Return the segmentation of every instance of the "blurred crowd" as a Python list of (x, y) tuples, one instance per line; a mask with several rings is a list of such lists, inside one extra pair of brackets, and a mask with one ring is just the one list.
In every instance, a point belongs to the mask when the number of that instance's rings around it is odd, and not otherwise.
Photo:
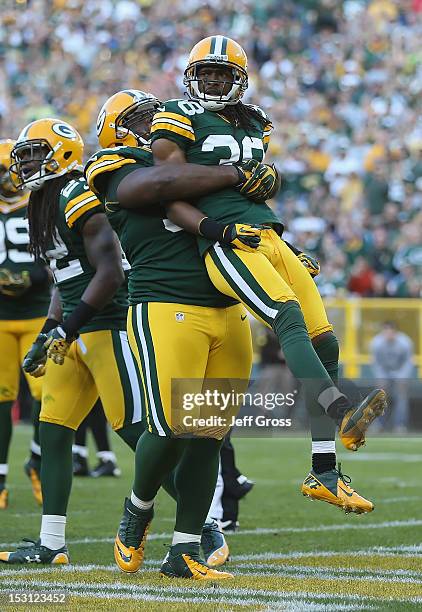
[(96, 149), (95, 122), (99, 107), (109, 95), (122, 88), (137, 88), (151, 91), (161, 99), (183, 96), (182, 78), (190, 47), (204, 36), (219, 33), (233, 37), (243, 45), (249, 57), (250, 86), (245, 99), (263, 107), (273, 119), (275, 128), (269, 154), (284, 173), (284, 188), (274, 205), (285, 222), (290, 239), (319, 258), (323, 268), (318, 280), (323, 295), (422, 297), (422, 124), (420, 115), (422, 87), (422, 0), (212, 0), (88, 0), (3, 0), (0, 18), (0, 132), (2, 137), (16, 137), (23, 125), (37, 117), (57, 115), (76, 125), (87, 143), (87, 154)]

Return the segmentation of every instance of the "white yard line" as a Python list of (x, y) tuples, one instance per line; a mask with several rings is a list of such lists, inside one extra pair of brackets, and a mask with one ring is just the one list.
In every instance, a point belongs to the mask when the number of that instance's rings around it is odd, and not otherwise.
[[(309, 527), (262, 528), (240, 530), (229, 535), (229, 537), (240, 537), (248, 535), (275, 535), (285, 533), (316, 533), (324, 531), (382, 529), (391, 527), (395, 528), (421, 526), (422, 520), (418, 519), (411, 519), (400, 521), (388, 521), (377, 523), (365, 523), (363, 517), (356, 517), (352, 520), (360, 521), (360, 524), (348, 523), (321, 525)], [(114, 538), (94, 538), (68, 539), (67, 544), (71, 545), (101, 543), (110, 543), (114, 542)], [(148, 540), (153, 540), (170, 539), (173, 535), (170, 533), (149, 534)], [(0, 542), (0, 548), (13, 547), (22, 543), (20, 542)]]
[(233, 561), (271, 560), (282, 559), (287, 559), (307, 557), (330, 557), (343, 556), (360, 557), (368, 555), (375, 556), (393, 556), (408, 557), (413, 558), (417, 555), (422, 555), (422, 544), (420, 545), (389, 547), (372, 547), (356, 550), (332, 551), (317, 550), (305, 551), (294, 551), (287, 553), (269, 552), (230, 556)]
[(380, 581), (392, 583), (403, 583), (422, 584), (422, 572), (410, 570), (387, 570), (377, 571), (369, 569), (337, 567), (336, 568), (324, 566), (308, 566), (258, 563), (248, 563), (240, 565), (233, 569), (236, 576), (245, 575), (282, 577), (303, 578), (308, 578), (310, 577), (323, 580), (374, 581)]
[(408, 463), (422, 462), (422, 454), (417, 454), (394, 452), (360, 452), (352, 455), (348, 454), (347, 455), (342, 453), (340, 459), (346, 460), (353, 462), (365, 461), (366, 462), (390, 462), (394, 461)]
[[(258, 563), (241, 563), (236, 567), (232, 568), (236, 576), (264, 576), (302, 578), (315, 578), (323, 580), (347, 580), (384, 581), (402, 583), (422, 584), (422, 572), (399, 569), (378, 571), (368, 568), (357, 568), (322, 566), (308, 566), (284, 564)], [(105, 572), (120, 573), (115, 565), (104, 566), (95, 564), (71, 565), (61, 567), (38, 567), (34, 565), (25, 566), (19, 569), (7, 569), (2, 572), (3, 575), (12, 576), (25, 576), (25, 574), (34, 574), (53, 573), (57, 577), (61, 572), (70, 573), (86, 573), (97, 570)], [(156, 574), (161, 564), (162, 560), (147, 560), (140, 575), (150, 573)]]
[[(368, 604), (362, 607), (362, 603), (358, 605), (350, 603), (324, 603), (320, 604), (308, 601), (313, 598), (307, 594), (306, 598), (302, 597), (291, 597), (286, 594), (280, 593), (276, 600), (266, 599), (262, 601), (255, 599), (246, 599), (243, 597), (238, 597), (224, 598), (224, 602), (217, 602), (231, 605), (248, 606), (260, 604), (268, 606), (267, 612), (272, 612), (278, 610), (286, 612), (290, 611), (299, 612), (303, 611), (310, 612), (330, 612), (341, 611), (345, 612), (359, 610), (376, 609), (372, 605)], [(116, 599), (121, 600), (125, 598), (136, 601), (164, 602), (195, 603), (217, 603), (214, 598), (204, 602), (204, 596), (188, 597), (169, 595), (170, 596), (159, 595), (124, 593), (110, 593), (107, 588), (100, 590), (94, 590), (90, 588), (86, 590), (78, 590), (72, 589), (68, 594), (72, 596), (77, 596), (86, 598), (110, 600)], [(9, 593), (10, 589), (4, 589), (0, 587), (0, 593)], [(323, 599), (331, 599), (330, 595)], [(342, 598), (336, 596), (336, 599), (342, 600)]]
[[(115, 597), (121, 599), (125, 596), (139, 600), (168, 601), (182, 595), (182, 601), (191, 602), (198, 598), (199, 602), (212, 602), (237, 603), (247, 605), (259, 603), (269, 605), (302, 598), (305, 602), (327, 600), (353, 603), (357, 595), (343, 595), (314, 593), (297, 591), (287, 592), (266, 589), (228, 588), (213, 585), (208, 588), (197, 588), (193, 585), (182, 587), (164, 583), (160, 585), (143, 585), (118, 582), (106, 583), (60, 582), (55, 580), (53, 584), (57, 592), (64, 592), (84, 596), (86, 592), (95, 593), (96, 597), (109, 598)], [(26, 580), (8, 580), (8, 587), (0, 587), (1, 592), (11, 591), (10, 587), (29, 588), (51, 588), (52, 581)], [(372, 596), (362, 596), (362, 601), (368, 600), (372, 603), (386, 601), (422, 603), (422, 597), (402, 598), (380, 598)], [(348, 609), (362, 609), (362, 603), (357, 606)], [(267, 598), (275, 598), (269, 602)], [(190, 597), (183, 597), (188, 593)], [(236, 597), (231, 601), (229, 597)]]

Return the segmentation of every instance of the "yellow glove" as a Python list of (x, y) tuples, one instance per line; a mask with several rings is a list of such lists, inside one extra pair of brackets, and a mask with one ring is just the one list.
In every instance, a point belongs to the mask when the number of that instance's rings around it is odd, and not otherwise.
[(0, 268), (0, 293), (9, 297), (17, 298), (23, 295), (31, 285), (31, 281), (29, 272), (25, 271), (14, 273), (6, 268)]
[(317, 276), (320, 272), (320, 264), (316, 259), (305, 253), (300, 253), (297, 257), (305, 267), (313, 278)]
[(55, 363), (59, 365), (63, 365), (65, 356), (67, 355), (71, 345), (75, 338), (71, 338), (67, 339), (66, 333), (60, 325), (49, 331), (47, 335), (47, 339), (43, 345), (47, 352), (47, 357), (51, 359)]
[(303, 252), (288, 242), (284, 241), (285, 243), (290, 249), (298, 258), (313, 278), (317, 276), (320, 272), (320, 265), (317, 259)]
[(281, 179), (279, 174), (275, 166), (261, 163), (252, 159), (236, 164), (235, 164), (239, 173), (240, 181), (236, 188), (242, 194), (256, 203), (263, 203), (276, 195), (280, 189)]
[(221, 241), (235, 248), (249, 252), (255, 252), (260, 243), (261, 237), (261, 231), (267, 228), (261, 225), (255, 225), (235, 223), (230, 223), (224, 228), (223, 237)]

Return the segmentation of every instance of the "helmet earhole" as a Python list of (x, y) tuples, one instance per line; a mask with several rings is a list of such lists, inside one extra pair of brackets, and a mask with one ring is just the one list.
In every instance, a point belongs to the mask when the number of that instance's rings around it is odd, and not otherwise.
[(72, 152), (70, 151), (66, 151), (63, 156), (65, 160), (69, 159), (69, 158), (72, 154)]

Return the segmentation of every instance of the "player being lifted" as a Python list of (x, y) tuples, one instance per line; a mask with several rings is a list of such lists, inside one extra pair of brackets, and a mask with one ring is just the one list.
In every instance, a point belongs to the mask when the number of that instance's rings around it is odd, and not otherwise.
[[(12, 423), (11, 412), (12, 406), (18, 395), (21, 363), (34, 338), (40, 331), (44, 322), (50, 300), (49, 275), (44, 264), (34, 261), (34, 257), (28, 252), (28, 223), (26, 219), (29, 192), (17, 190), (10, 180), (9, 169), (11, 163), (10, 154), (15, 143), (11, 140), (0, 140), (0, 348), (0, 510), (8, 507), (8, 491), (6, 487), (6, 481), (8, 470), (8, 452), (12, 434)], [(40, 465), (40, 451), (38, 431), (38, 419), (41, 403), (41, 380), (26, 375), (33, 401), (34, 438), (31, 442), (31, 457), (25, 465), (25, 470), (31, 480), (34, 495), (38, 503), (42, 503), (41, 489), (39, 477)]]
[(23, 129), (12, 151), (11, 173), (17, 185), (31, 190), (28, 208), (30, 251), (35, 257), (48, 260), (54, 275), (55, 287), (43, 333), (39, 334), (24, 361), (24, 370), (33, 375), (44, 375), (40, 421), (40, 436), (42, 452), (41, 473), (43, 508), (40, 539), (29, 546), (0, 554), (0, 561), (11, 563), (69, 563), (69, 557), (65, 541), (66, 515), (72, 480), (72, 444), (75, 431), (100, 395), (108, 422), (133, 450), (141, 432), (141, 395), (138, 383), (137, 365), (130, 352), (126, 331), (127, 298), (120, 245), (95, 194), (90, 191), (82, 173), (83, 141), (72, 126), (58, 119), (43, 119), (31, 123)]
[[(213, 536), (218, 538), (218, 532), (210, 521), (202, 531), (216, 483), (220, 445), (228, 426), (186, 427), (171, 383), (187, 380), (186, 391), (205, 389), (211, 379), (232, 379), (234, 385), (247, 385), (251, 369), (251, 335), (243, 307), (235, 300), (222, 295), (210, 282), (194, 238), (169, 222), (160, 203), (163, 198), (192, 197), (236, 185), (245, 192), (262, 190), (269, 196), (277, 186), (270, 168), (256, 163), (253, 171), (232, 166), (214, 168), (183, 164), (180, 168), (153, 167), (152, 155), (148, 145), (152, 117), (159, 103), (153, 96), (134, 90), (124, 90), (108, 99), (99, 113), (97, 128), (100, 144), (103, 148), (88, 161), (85, 171), (89, 185), (104, 203), (110, 222), (117, 232), (130, 263), (128, 330), (130, 343), (142, 373), (146, 394), (146, 415), (148, 427), (137, 445), (135, 479), (130, 498), (125, 500), (125, 508), (116, 539), (114, 551), (117, 564), (125, 572), (136, 572), (143, 562), (145, 539), (153, 514), (154, 499), (164, 479), (176, 467), (174, 481), (177, 498), (176, 524), (171, 548), (160, 570), (163, 575), (205, 580), (229, 579), (232, 575), (211, 569), (227, 560), (228, 550), (220, 533), (221, 547), (213, 550)], [(248, 243), (256, 244), (257, 238), (249, 227), (230, 223), (225, 228), (225, 242), (249, 249)], [(199, 556), (201, 544), (207, 563)], [(262, 179), (269, 185), (269, 192), (263, 188)]]
[[(199, 248), (214, 286), (227, 296), (241, 301), (256, 318), (272, 328), (277, 335), (290, 370), (303, 385), (311, 421), (312, 443), (312, 469), (302, 485), (302, 492), (312, 498), (326, 501), (349, 511), (360, 513), (373, 511), (373, 504), (348, 487), (340, 471), (336, 471), (335, 430), (338, 423), (340, 438), (348, 450), (356, 450), (363, 444), (368, 426), (384, 409), (386, 398), (384, 390), (375, 390), (356, 408), (337, 388), (339, 347), (315, 284), (296, 256), (281, 238), (282, 224), (268, 205), (251, 202), (235, 189), (229, 188), (223, 191), (199, 198), (196, 209), (184, 202), (175, 202), (168, 207), (168, 218), (176, 224), (199, 236)], [(241, 99), (248, 86), (247, 57), (241, 46), (226, 36), (212, 36), (199, 41), (191, 51), (184, 79), (189, 99), (167, 101), (155, 116), (152, 125), (152, 150), (156, 164), (193, 163), (212, 166), (254, 159), (262, 162), (272, 130), (271, 121), (260, 108), (242, 103)], [(234, 220), (245, 223), (268, 225), (269, 229), (255, 230), (261, 239), (258, 249), (247, 252), (229, 248), (221, 241), (225, 226)]]

